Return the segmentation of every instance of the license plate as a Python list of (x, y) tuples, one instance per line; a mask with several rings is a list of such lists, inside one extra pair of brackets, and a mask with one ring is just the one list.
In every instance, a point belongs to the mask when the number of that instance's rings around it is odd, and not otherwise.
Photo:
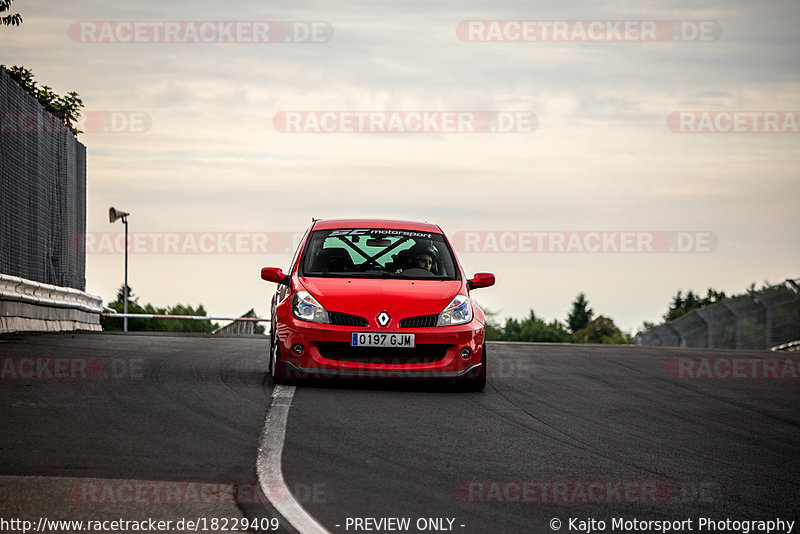
[(415, 334), (383, 333), (352, 333), (351, 346), (356, 347), (387, 347), (410, 348), (414, 348), (415, 344)]

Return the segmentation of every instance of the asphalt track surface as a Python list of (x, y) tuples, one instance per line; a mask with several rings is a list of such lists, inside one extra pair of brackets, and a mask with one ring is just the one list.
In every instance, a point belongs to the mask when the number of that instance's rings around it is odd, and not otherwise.
[[(399, 384), (323, 384), (297, 388), (289, 410), (282, 464), (285, 481), (305, 509), (331, 532), (431, 532), (443, 530), (417, 528), (417, 519), (441, 518), (458, 533), (551, 533), (550, 520), (559, 518), (566, 533), (570, 518), (605, 520), (610, 533), (612, 517), (645, 520), (691, 520), (696, 533), (699, 519), (800, 520), (800, 379), (688, 380), (669, 375), (670, 360), (688, 357), (774, 358), (776, 353), (643, 347), (536, 344), (489, 344), (490, 379), (484, 393), (459, 393), (437, 387)], [(0, 382), (0, 517), (33, 519), (248, 518), (271, 517), (273, 509), (253, 498), (193, 500), (186, 493), (170, 503), (147, 497), (128, 503), (119, 488), (158, 481), (224, 488), (255, 488), (259, 439), (270, 404), (272, 382), (265, 376), (267, 343), (264, 338), (84, 333), (0, 335), (0, 358), (85, 358), (96, 371), (89, 379), (33, 379), (5, 376)], [(354, 530), (353, 519), (410, 518), (410, 529)], [(86, 492), (87, 487), (109, 490), (108, 494)], [(524, 499), (518, 488), (534, 488)], [(598, 495), (596, 487), (617, 488)], [(655, 500), (646, 489), (658, 488)], [(556, 494), (547, 487), (568, 488)]]

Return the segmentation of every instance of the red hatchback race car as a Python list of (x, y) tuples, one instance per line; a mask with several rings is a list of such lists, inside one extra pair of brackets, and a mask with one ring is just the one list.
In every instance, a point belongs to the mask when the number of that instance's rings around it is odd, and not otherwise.
[(272, 300), (269, 370), (274, 382), (313, 378), (452, 379), (462, 390), (479, 391), (484, 390), (487, 374), (484, 313), (470, 297), (470, 290), (493, 285), (496, 279), (492, 273), (479, 273), (467, 280), (441, 228), (433, 224), (386, 220), (315, 220), (302, 239), (288, 273), (274, 267), (262, 268), (261, 278), (280, 284)]

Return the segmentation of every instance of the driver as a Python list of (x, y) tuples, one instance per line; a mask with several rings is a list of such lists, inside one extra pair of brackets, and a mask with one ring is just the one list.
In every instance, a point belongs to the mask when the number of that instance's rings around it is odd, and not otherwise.
[(416, 257), (413, 262), (412, 267), (421, 268), (430, 271), (433, 264), (433, 260), (432, 256), (426, 253), (423, 253)]
[[(417, 244), (409, 249), (409, 256), (411, 259), (410, 265), (406, 269), (420, 268), (430, 272), (438, 256), (437, 252), (434, 248), (419, 244)], [(397, 269), (397, 273), (403, 272), (404, 269)]]

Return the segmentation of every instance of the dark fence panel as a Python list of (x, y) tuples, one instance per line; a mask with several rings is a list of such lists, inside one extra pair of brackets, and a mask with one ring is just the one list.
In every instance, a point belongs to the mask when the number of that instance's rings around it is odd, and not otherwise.
[(641, 345), (678, 346), (703, 348), (762, 349), (800, 340), (800, 298), (798, 281), (789, 279), (783, 284), (769, 287), (740, 296), (731, 298), (700, 308), (669, 322), (639, 332), (635, 337), (635, 343)]
[(86, 148), (32, 97), (21, 88), (4, 72), (0, 71), (0, 273), (17, 276), (35, 281), (81, 290), (85, 290), (85, 253), (81, 243), (76, 247), (75, 238), (84, 234), (86, 226)]

